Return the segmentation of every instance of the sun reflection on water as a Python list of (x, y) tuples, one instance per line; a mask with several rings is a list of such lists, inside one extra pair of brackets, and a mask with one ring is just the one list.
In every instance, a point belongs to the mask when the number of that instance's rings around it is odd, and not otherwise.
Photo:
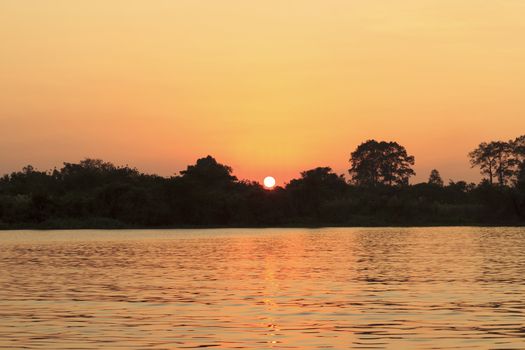
[(522, 319), (525, 314), (525, 228), (504, 228), (339, 229), (208, 230), (160, 231), (17, 232), (16, 236), (0, 233), (0, 348), (18, 349), (27, 348), (55, 349), (62, 348), (98, 349), (102, 343), (109, 347), (158, 349), (204, 347), (235, 348), (299, 348), (303, 349), (352, 348), (409, 349), (455, 348), (462, 346), (472, 349), (501, 348), (525, 348), (525, 330)]

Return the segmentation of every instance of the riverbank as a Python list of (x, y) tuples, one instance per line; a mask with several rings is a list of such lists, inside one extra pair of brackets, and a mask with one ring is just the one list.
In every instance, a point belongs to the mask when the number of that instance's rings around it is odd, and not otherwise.
[(434, 221), (424, 222), (416, 220), (405, 222), (382, 220), (373, 220), (373, 217), (366, 220), (354, 220), (344, 224), (340, 223), (326, 222), (319, 223), (294, 221), (276, 225), (264, 225), (242, 224), (242, 223), (230, 225), (182, 225), (154, 226), (135, 225), (109, 218), (98, 217), (100, 218), (76, 219), (54, 219), (38, 223), (4, 223), (0, 222), (0, 230), (66, 230), (99, 229), (108, 230), (131, 229), (216, 229), (239, 228), (315, 228), (338, 227), (346, 227), (350, 228), (359, 227), (397, 227), (401, 228), (408, 227), (521, 227), (525, 226), (524, 222), (517, 221), (497, 222), (455, 221), (443, 222), (445, 221)]

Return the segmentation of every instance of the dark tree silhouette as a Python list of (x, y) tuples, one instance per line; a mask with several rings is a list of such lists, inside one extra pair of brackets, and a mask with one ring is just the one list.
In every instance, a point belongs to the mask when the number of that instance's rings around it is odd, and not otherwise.
[(330, 167), (319, 167), (301, 172), (301, 178), (291, 180), (286, 189), (292, 199), (292, 204), (301, 216), (319, 216), (322, 203), (335, 198), (344, 196), (347, 185), (342, 175), (335, 174)]
[(195, 165), (188, 166), (186, 170), (180, 172), (183, 179), (188, 180), (196, 184), (210, 186), (227, 186), (238, 180), (235, 176), (231, 175), (232, 171), (232, 167), (218, 163), (213, 157), (208, 155), (207, 157), (198, 159)]
[(295, 186), (309, 186), (312, 188), (322, 188), (331, 191), (337, 192), (344, 188), (345, 183), (344, 176), (333, 173), (331, 167), (318, 167), (316, 168), (301, 172), (301, 178), (292, 180), (288, 185), (287, 188), (292, 188)]
[[(486, 224), (525, 225), (525, 163), (523, 159), (523, 144), (525, 140), (523, 136), (505, 144), (487, 142), (475, 153), (484, 169), (490, 168), (493, 179), (503, 186), (494, 186), (486, 179), (477, 185), (463, 181), (451, 182), (444, 186), (437, 170), (432, 171), (428, 182), (408, 185), (408, 178), (414, 173), (410, 166), (415, 162), (403, 147), (393, 142), (366, 141), (352, 153), (352, 184), (328, 167), (319, 167), (301, 172), (300, 178), (291, 180), (284, 188), (264, 189), (261, 184), (244, 180), (239, 182), (229, 166), (220, 163), (210, 156), (199, 159), (180, 174), (169, 178), (141, 173), (136, 169), (95, 159), (85, 159), (77, 163), (65, 163), (63, 168), (45, 172), (28, 165), (19, 171), (0, 177), (0, 228), (99, 228), (215, 226), (302, 226), (336, 225), (357, 226), (400, 225), (461, 225)], [(484, 158), (486, 152), (490, 157)]]
[(434, 185), (441, 187), (443, 187), (444, 183), (438, 170), (434, 169), (433, 169), (430, 174), (428, 182), (429, 184)]
[(178, 195), (183, 202), (178, 204), (182, 211), (180, 215), (187, 223), (192, 224), (204, 223), (209, 225), (216, 224), (227, 225), (234, 214), (232, 210), (235, 200), (232, 194), (237, 184), (237, 178), (232, 175), (232, 168), (226, 165), (220, 164), (211, 156), (198, 159), (195, 165), (188, 166), (186, 170), (180, 172), (182, 176), (174, 181), (178, 191)]
[(523, 184), (525, 187), (525, 162), (521, 163), (518, 169), (517, 178), (517, 182)]
[(371, 186), (379, 184), (390, 185), (407, 185), (410, 177), (416, 174), (411, 167), (415, 162), (414, 156), (408, 155), (405, 148), (396, 142), (389, 142), (372, 140), (368, 140), (358, 146), (356, 150), (352, 152), (350, 160), (351, 166), (349, 172), (354, 182), (358, 185)]
[(507, 183), (515, 173), (515, 168), (517, 164), (517, 160), (514, 153), (514, 148), (512, 143), (500, 141), (494, 141), (489, 143), (483, 142), (474, 150), (469, 153), (470, 161), (472, 167), (480, 167), (481, 174), (486, 175), (490, 184), (494, 184), (494, 179), (497, 179), (498, 185), (503, 186), (507, 184)]
[(525, 162), (525, 135), (522, 135), (511, 142), (513, 150), (513, 152), (520, 165)]

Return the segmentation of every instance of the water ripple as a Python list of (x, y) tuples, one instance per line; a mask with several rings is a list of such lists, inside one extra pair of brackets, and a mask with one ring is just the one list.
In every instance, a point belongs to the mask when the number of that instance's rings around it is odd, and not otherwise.
[(395, 228), (354, 229), (333, 229), (197, 230), (0, 232), (0, 349), (173, 349), (180, 348), (267, 349), (342, 349), (452, 349), (525, 349), (525, 228)]

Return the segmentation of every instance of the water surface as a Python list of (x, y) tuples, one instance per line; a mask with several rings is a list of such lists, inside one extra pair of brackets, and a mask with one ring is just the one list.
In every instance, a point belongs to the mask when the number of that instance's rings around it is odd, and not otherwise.
[(458, 349), (525, 349), (525, 228), (377, 228), (369, 229), (328, 228), (320, 229), (132, 230), (108, 231), (0, 231), (0, 349), (168, 349), (209, 347), (237, 349), (326, 349), (330, 348), (377, 349)]

